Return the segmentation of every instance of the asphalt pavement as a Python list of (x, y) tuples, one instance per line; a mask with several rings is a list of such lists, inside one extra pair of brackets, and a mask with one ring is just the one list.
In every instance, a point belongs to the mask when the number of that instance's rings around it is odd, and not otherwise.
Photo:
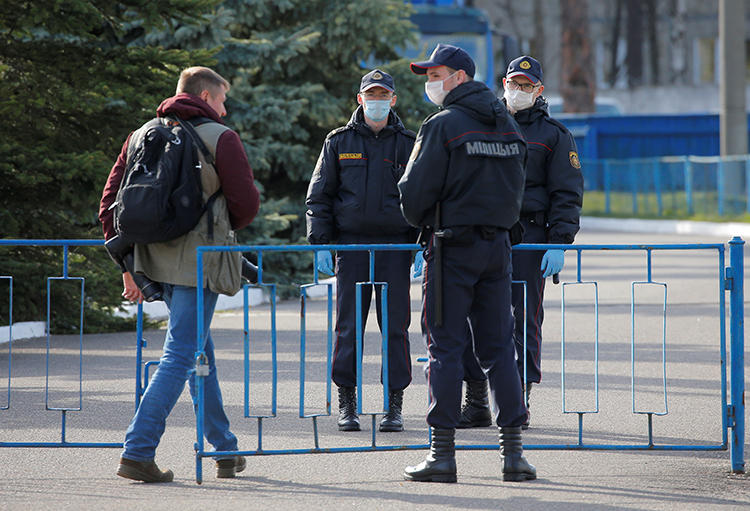
[[(650, 284), (631, 284), (648, 280), (645, 252), (585, 252), (581, 258), (581, 285), (547, 285), (543, 354), (544, 381), (532, 393), (530, 429), (523, 434), (527, 458), (539, 469), (536, 482), (503, 483), (498, 450), (458, 450), (458, 484), (415, 483), (402, 480), (403, 467), (423, 460), (426, 450), (262, 455), (249, 457), (247, 469), (234, 480), (216, 480), (212, 460), (203, 460), (204, 483), (195, 483), (195, 420), (186, 390), (171, 415), (155, 461), (175, 472), (175, 482), (150, 486), (115, 477), (120, 448), (0, 447), (0, 509), (62, 510), (67, 509), (421, 509), (597, 510), (750, 509), (750, 482), (745, 474), (731, 474), (730, 451), (722, 450), (720, 325), (716, 251), (653, 252)], [(63, 413), (44, 408), (79, 407), (79, 359), (82, 376), (82, 410), (64, 414), (66, 442), (121, 442), (134, 409), (135, 333), (84, 335), (82, 360), (77, 336), (52, 336), (48, 371), (46, 338), (13, 342), (10, 393), (0, 392), (0, 418), (0, 442), (60, 442)], [(300, 418), (300, 302), (288, 299), (277, 304), (277, 418), (262, 420), (263, 450), (313, 449), (313, 420)], [(212, 326), (226, 407), (242, 450), (258, 450), (258, 420), (244, 417), (243, 317), (241, 311), (217, 313)], [(427, 435), (425, 420), (427, 390), (419, 359), (425, 352), (419, 329), (420, 286), (411, 287), (413, 383), (405, 393), (405, 432), (376, 434), (378, 446), (424, 445)], [(306, 304), (305, 413), (326, 412), (325, 348), (326, 302), (319, 297)], [(270, 305), (260, 304), (250, 309), (250, 416), (271, 412)], [(576, 239), (578, 244), (726, 243), (728, 235), (620, 233), (585, 227)], [(376, 411), (383, 404), (379, 379), (379, 337), (373, 312), (367, 325), (363, 369), (365, 411)], [(370, 415), (363, 416), (363, 432), (339, 433), (335, 425), (336, 399), (333, 395), (332, 416), (318, 418), (319, 447), (368, 447), (373, 441)], [(458, 431), (457, 443), (464, 446), (497, 444), (497, 428)], [(159, 358), (164, 331), (147, 331), (145, 361)], [(568, 253), (561, 283), (577, 281), (576, 257)], [(8, 380), (8, 351), (0, 353), (0, 383)], [(601, 446), (598, 450), (558, 449), (578, 443)], [(562, 342), (562, 289), (565, 293), (565, 346)], [(631, 292), (636, 294), (636, 317), (631, 319)], [(652, 443), (654, 450), (633, 450)]]

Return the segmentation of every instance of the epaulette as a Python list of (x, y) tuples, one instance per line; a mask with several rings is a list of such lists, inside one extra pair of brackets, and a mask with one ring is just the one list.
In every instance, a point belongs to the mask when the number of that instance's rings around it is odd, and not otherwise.
[(326, 139), (328, 139), (339, 133), (352, 129), (354, 129), (352, 125), (347, 124), (347, 125), (342, 126), (335, 129), (331, 131), (327, 134)]
[(547, 116), (545, 116), (545, 120), (559, 128), (563, 133), (568, 133), (569, 131), (567, 127), (559, 121), (551, 117)]
[(440, 109), (435, 111), (429, 114), (428, 115), (423, 121), (424, 124), (426, 122), (436, 115), (447, 110), (448, 109), (442, 108)]
[(405, 127), (401, 131), (401, 133), (412, 139), (416, 140), (416, 133), (413, 131)]

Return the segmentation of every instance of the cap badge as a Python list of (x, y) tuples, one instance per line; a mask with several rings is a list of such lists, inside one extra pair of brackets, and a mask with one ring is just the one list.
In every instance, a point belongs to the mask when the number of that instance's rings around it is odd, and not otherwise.
[(375, 80), (379, 80), (383, 78), (383, 76), (380, 72), (376, 72), (372, 75), (372, 79)]
[(527, 61), (522, 61), (519, 65), (521, 69), (527, 70), (531, 67), (530, 63)]

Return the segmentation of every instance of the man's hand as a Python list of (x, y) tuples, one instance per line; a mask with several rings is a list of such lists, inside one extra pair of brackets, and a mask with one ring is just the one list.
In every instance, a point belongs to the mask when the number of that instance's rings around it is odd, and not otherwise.
[(559, 273), (563, 269), (564, 263), (564, 251), (557, 249), (550, 249), (545, 252), (542, 259), (540, 268), (543, 273), (543, 278)]
[(327, 250), (317, 251), (317, 270), (322, 273), (330, 275), (334, 275), (333, 262), (331, 252)]
[(128, 272), (123, 272), (123, 282), (124, 288), (122, 296), (128, 300), (134, 303), (141, 303), (144, 298), (138, 287), (136, 285), (131, 274)]
[(413, 265), (413, 277), (416, 278), (421, 277), (423, 273), (423, 265), (424, 261), (423, 254), (423, 250), (418, 250), (415, 255)]

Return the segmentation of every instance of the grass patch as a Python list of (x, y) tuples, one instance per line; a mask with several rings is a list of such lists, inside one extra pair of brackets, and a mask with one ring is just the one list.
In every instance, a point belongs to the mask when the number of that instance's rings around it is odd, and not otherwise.
[(631, 192), (610, 192), (608, 204), (606, 194), (602, 191), (585, 191), (582, 214), (588, 216), (624, 218), (665, 219), (723, 222), (750, 222), (750, 215), (747, 211), (747, 198), (743, 195), (726, 195), (722, 206), (723, 214), (719, 215), (719, 199), (716, 191), (699, 191), (692, 194), (692, 203), (689, 207), (687, 194), (683, 191), (676, 191), (659, 194), (638, 192), (634, 198)]

